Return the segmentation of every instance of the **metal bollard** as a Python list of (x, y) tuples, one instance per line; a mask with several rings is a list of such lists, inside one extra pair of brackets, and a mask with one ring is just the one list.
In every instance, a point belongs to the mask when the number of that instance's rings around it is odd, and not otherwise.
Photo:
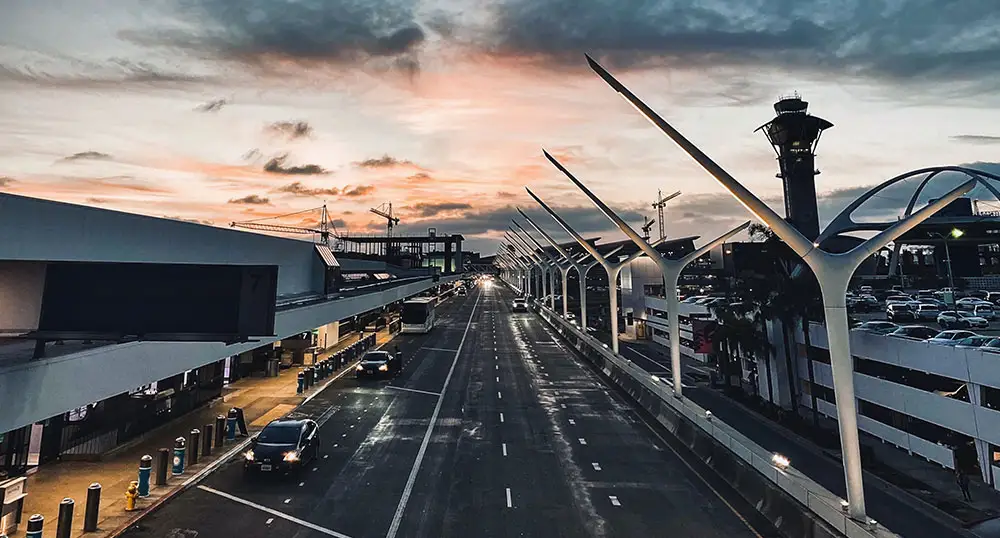
[(199, 455), (200, 438), (201, 432), (197, 429), (192, 429), (189, 435), (188, 447), (190, 445), (189, 465), (195, 465), (198, 463)]
[(158, 455), (156, 479), (155, 485), (162, 486), (167, 485), (167, 474), (169, 466), (170, 456), (170, 451), (166, 448), (160, 448), (158, 451)]
[(71, 538), (74, 507), (75, 503), (73, 499), (69, 498), (65, 498), (60, 502), (57, 521), (56, 538)]
[(175, 439), (175, 445), (173, 451), (173, 459), (171, 473), (174, 477), (183, 474), (185, 464), (186, 440), (184, 437), (179, 437)]
[(102, 488), (100, 484), (95, 482), (88, 487), (84, 518), (84, 532), (96, 532), (98, 529), (98, 522), (101, 492)]
[(307, 387), (311, 388), (315, 383), (315, 371), (313, 367), (306, 368)]
[(231, 442), (235, 440), (237, 427), (237, 412), (235, 408), (231, 408), (228, 413), (226, 420), (226, 438), (227, 442)]
[(43, 527), (44, 523), (44, 517), (39, 514), (34, 514), (28, 519), (25, 538), (42, 538)]
[(149, 455), (145, 455), (140, 458), (138, 477), (138, 497), (148, 497), (150, 488), (150, 478), (152, 470), (152, 457)]
[(208, 457), (212, 455), (212, 443), (214, 426), (211, 424), (206, 424), (204, 427), (204, 433), (202, 451), (202, 457)]
[(222, 447), (224, 443), (224, 438), (227, 418), (221, 414), (216, 417), (215, 426), (215, 438), (214, 443), (216, 448)]
[(296, 393), (301, 395), (304, 391), (305, 387), (305, 373), (301, 370), (297, 375), (297, 384)]

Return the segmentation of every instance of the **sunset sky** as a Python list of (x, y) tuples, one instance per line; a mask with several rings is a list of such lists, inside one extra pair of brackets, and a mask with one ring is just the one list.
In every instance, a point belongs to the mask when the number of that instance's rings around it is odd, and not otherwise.
[[(773, 151), (755, 128), (771, 119), (775, 97), (796, 90), (811, 103), (810, 112), (836, 124), (822, 139), (818, 159), (822, 217), (828, 218), (868, 187), (907, 170), (934, 165), (969, 164), (997, 174), (1000, 164), (1000, 15), (993, 2), (912, 0), (841, 0), (833, 2), (762, 0), (2, 0), (0, 8), (0, 191), (220, 225), (318, 207), (326, 201), (339, 228), (368, 233), (385, 225), (367, 209), (391, 201), (405, 231), (465, 233), (472, 248), (490, 252), (516, 206), (534, 209), (523, 188), (526, 184), (586, 232), (616, 238), (606, 220), (540, 154), (543, 146), (637, 226), (659, 190), (684, 192), (669, 208), (667, 234), (714, 236), (749, 217), (718, 185), (589, 70), (582, 54), (589, 51), (641, 97), (779, 212), (781, 203)], [(891, 193), (874, 200), (871, 214), (893, 215), (907, 200)], [(280, 221), (292, 225), (309, 222), (306, 215)], [(938, 192), (958, 180), (943, 180)]]

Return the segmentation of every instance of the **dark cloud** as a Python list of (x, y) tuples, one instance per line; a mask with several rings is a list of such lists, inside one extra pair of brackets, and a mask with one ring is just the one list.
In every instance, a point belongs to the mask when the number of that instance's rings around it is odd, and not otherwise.
[(1000, 144), (1000, 136), (984, 135), (956, 135), (951, 137), (952, 140), (965, 143), (981, 145)]
[(311, 136), (313, 133), (313, 128), (307, 121), (278, 121), (267, 126), (266, 130), (272, 133), (286, 138), (289, 140), (294, 140)]
[(16, 182), (17, 181), (12, 178), (4, 176), (0, 176), (0, 188), (3, 188), (11, 186), (12, 184)]
[(64, 161), (91, 160), (102, 160), (104, 161), (113, 159), (112, 155), (106, 153), (95, 151), (86, 151), (73, 154), (62, 159)]
[(496, 194), (498, 198), (505, 199), (510, 199), (515, 198), (518, 196), (517, 194), (505, 191), (498, 191)]
[(436, 216), (443, 213), (453, 213), (457, 211), (471, 209), (473, 205), (462, 202), (439, 202), (437, 203), (418, 203), (413, 205), (408, 208), (414, 216), (423, 218)]
[(285, 166), (284, 164), (288, 158), (288, 154), (283, 154), (269, 160), (264, 166), (263, 170), (268, 173), (284, 175), (324, 175), (330, 172), (318, 165), (312, 164), (297, 166)]
[(230, 102), (226, 98), (221, 98), (204, 103), (196, 107), (194, 110), (198, 112), (216, 112), (220, 110)]
[(377, 169), (392, 168), (400, 166), (411, 166), (415, 164), (408, 160), (401, 160), (386, 154), (381, 157), (368, 159), (354, 163), (359, 168)]
[(227, 202), (231, 204), (252, 205), (270, 205), (270, 199), (256, 194), (252, 194), (239, 198), (231, 199)]
[(556, 66), (582, 66), (581, 55), (588, 51), (612, 67), (624, 68), (651, 65), (704, 68), (717, 66), (798, 68), (892, 80), (971, 82), (981, 85), (979, 89), (995, 88), (1000, 82), (995, 74), (1000, 68), (1000, 37), (993, 31), (1000, 22), (995, 5), (990, 2), (962, 2), (962, 9), (945, 9), (935, 0), (817, 2), (793, 2), (789, 0), (761, 0), (750, 3), (716, 2), (708, 3), (698, 0), (654, 0), (639, 2), (595, 0), (582, 7), (577, 0), (504, 0), (493, 5), (493, 22), (488, 28), (458, 29), (459, 37), (499, 55), (540, 58)]
[(92, 197), (86, 199), (87, 204), (88, 203), (95, 204), (104, 204), (108, 202), (108, 200), (103, 198)]
[(365, 185), (353, 186), (348, 185), (341, 191), (341, 195), (347, 197), (362, 197), (370, 195), (376, 190), (374, 186), (370, 185)]
[(337, 219), (333, 219), (329, 221), (329, 224), (337, 228), (347, 228), (347, 223), (344, 219), (338, 218)]
[(336, 187), (324, 189), (325, 188), (312, 188), (304, 185), (300, 182), (295, 182), (278, 188), (272, 191), (276, 193), (289, 194), (295, 196), (336, 196), (340, 194), (340, 190)]
[(255, 65), (265, 64), (270, 60), (289, 60), (302, 63), (327, 62), (359, 64), (375, 60), (387, 60), (388, 66), (410, 70), (417, 64), (415, 53), (427, 36), (415, 18), (416, 3), (406, 0), (303, 0), (294, 2), (267, 0), (180, 0), (181, 16), (188, 18), (199, 30), (190, 34), (177, 31), (161, 32), (153, 36), (133, 35), (134, 40), (145, 43), (162, 43), (200, 52), (208, 55)]
[(425, 172), (419, 172), (409, 176), (407, 178), (408, 181), (416, 183), (429, 181), (433, 179), (431, 175)]

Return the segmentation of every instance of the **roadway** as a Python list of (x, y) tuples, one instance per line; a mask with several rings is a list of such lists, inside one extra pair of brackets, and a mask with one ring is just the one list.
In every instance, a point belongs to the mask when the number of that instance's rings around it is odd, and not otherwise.
[(214, 536), (314, 538), (324, 536), (363, 538), (654, 536), (733, 538), (772, 536), (773, 530), (754, 531), (746, 521), (759, 525), (746, 507), (725, 501), (684, 462), (632, 407), (557, 340), (534, 314), (512, 314), (509, 309), (510, 293), (499, 286), (473, 289), (467, 297), (455, 297), (438, 307), (438, 326), (428, 335), (403, 335), (394, 340), (404, 353), (404, 370), (393, 380), (360, 382), (348, 377), (335, 382), (295, 412), (319, 420), (324, 455), (297, 476), (252, 478), (244, 476), (240, 455), (171, 500), (122, 535), (129, 538), (190, 538)]
[[(793, 466), (830, 491), (842, 497), (846, 495), (844, 473), (842, 464), (802, 438), (788, 433), (766, 419), (747, 410), (716, 390), (693, 380), (706, 366), (694, 364), (692, 360), (682, 356), (682, 380), (686, 397), (753, 440), (769, 451), (788, 456)], [(933, 510), (865, 471), (865, 496), (868, 515), (896, 533), (906, 537), (951, 538), (968, 537), (972, 534), (959, 526), (957, 522)], [(650, 373), (670, 379), (669, 352), (665, 347), (646, 344), (629, 344), (622, 342), (620, 349), (623, 355)], [(1000, 536), (998, 532), (982, 536)]]

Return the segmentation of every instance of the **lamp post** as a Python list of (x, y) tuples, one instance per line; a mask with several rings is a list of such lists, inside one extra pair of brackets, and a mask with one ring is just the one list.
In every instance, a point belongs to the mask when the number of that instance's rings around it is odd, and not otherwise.
[(929, 232), (929, 235), (936, 236), (942, 240), (944, 244), (949, 287), (951, 291), (948, 296), (950, 297), (950, 303), (953, 307), (955, 303), (955, 288), (949, 244), (949, 237), (957, 239), (964, 235), (964, 231), (954, 227), (947, 235), (935, 232)]
[(662, 255), (609, 207), (585, 186), (559, 162), (547, 152), (543, 152), (547, 159), (585, 193), (602, 212), (607, 217), (644, 252), (656, 263), (662, 274), (664, 280), (667, 309), (673, 387), (675, 396), (680, 397), (682, 393), (679, 316), (679, 299), (677, 293), (677, 287), (681, 273), (688, 265), (738, 233), (750, 226), (750, 220), (744, 223), (678, 259), (668, 259)]
[(848, 515), (854, 519), (867, 522), (865, 511), (862, 470), (858, 434), (856, 400), (854, 392), (853, 361), (850, 349), (849, 328), (845, 297), (849, 283), (857, 267), (869, 256), (913, 228), (956, 199), (970, 191), (977, 184), (974, 179), (964, 183), (912, 215), (904, 218), (846, 253), (832, 253), (821, 249), (819, 245), (806, 238), (642, 101), (592, 58), (586, 56), (591, 68), (638, 111), (670, 138), (709, 173), (756, 217), (770, 227), (813, 271), (819, 283), (824, 307), (835, 396), (848, 497)]
[(516, 226), (523, 236), (528, 238), (534, 244), (537, 249), (547, 260), (551, 268), (548, 273), (549, 274), (550, 308), (555, 311), (556, 272), (551, 269), (557, 269), (564, 274), (568, 269), (568, 267), (564, 267), (557, 259), (546, 251), (543, 246), (520, 225), (520, 223), (512, 219), (512, 223)]
[(586, 331), (586, 317), (585, 307), (586, 284), (585, 286), (586, 273), (596, 262), (586, 266), (580, 263), (584, 259), (590, 256), (586, 256), (577, 261), (564, 249), (546, 232), (541, 228), (528, 216), (519, 208), (515, 208), (522, 216), (567, 262), (566, 270), (562, 270), (563, 308), (563, 317), (568, 316), (568, 269), (573, 268), (577, 270), (580, 279), (581, 325)]
[[(611, 314), (611, 330), (612, 350), (617, 354), (619, 350), (618, 335), (618, 311), (617, 280), (622, 269), (636, 259), (646, 254), (643, 250), (639, 250), (623, 259), (617, 262), (612, 262), (610, 258), (615, 253), (619, 251), (620, 247), (613, 250), (607, 256), (600, 254), (596, 247), (590, 244), (544, 202), (528, 188), (525, 188), (529, 195), (571, 236), (606, 270), (608, 276), (609, 298), (609, 303)], [(665, 240), (662, 238), (653, 243), (654, 248)]]
[(529, 265), (509, 253), (504, 258), (510, 266), (514, 269), (517, 280), (517, 284), (516, 288), (521, 295), (527, 295), (530, 276), (530, 265)]
[[(521, 240), (513, 235), (512, 229), (510, 233), (505, 232), (505, 236), (520, 254), (531, 262), (538, 270), (538, 278), (534, 282), (536, 297), (540, 297), (544, 296), (545, 290), (544, 285), (547, 266), (541, 258), (534, 252), (523, 244)], [(530, 277), (529, 274), (529, 280), (535, 280)]]

